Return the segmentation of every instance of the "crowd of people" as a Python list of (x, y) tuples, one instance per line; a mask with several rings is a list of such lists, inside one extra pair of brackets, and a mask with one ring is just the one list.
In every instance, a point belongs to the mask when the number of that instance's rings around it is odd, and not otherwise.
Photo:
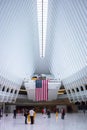
[[(25, 124), (34, 124), (36, 115), (36, 113), (34, 109), (34, 108), (29, 109), (31, 110), (25, 109), (23, 110), (23, 114), (25, 118)], [(46, 117), (51, 118), (51, 110), (48, 108), (47, 110), (46, 107), (44, 107), (41, 112), (42, 112), (43, 117), (46, 118)], [(63, 107), (60, 112), (61, 112), (61, 119), (64, 119), (65, 115), (65, 110)], [(13, 111), (13, 118), (16, 119), (17, 112), (15, 108)], [(58, 117), (59, 109), (56, 109), (55, 113), (56, 117), (56, 120), (58, 120)], [(1, 110), (0, 108), (0, 117), (0, 119), (2, 114), (1, 113), (2, 113)]]
[[(34, 124), (36, 115), (36, 113), (34, 109), (35, 108), (33, 108), (29, 110), (27, 109), (26, 109), (23, 111), (25, 119), (25, 124)], [(46, 109), (46, 108), (45, 106), (42, 110), (42, 114), (44, 118), (49, 117), (47, 118), (51, 118), (51, 110), (50, 109)], [(65, 109), (63, 108), (62, 107), (60, 111), (61, 115), (61, 119), (64, 119), (65, 115)], [(56, 115), (56, 120), (58, 120), (58, 117), (59, 109), (56, 109), (55, 113)], [(16, 118), (16, 110), (14, 110), (14, 113), (13, 118)]]
[[(51, 117), (51, 113), (50, 109), (45, 110), (47, 109), (45, 107), (43, 110), (42, 108), (42, 113), (44, 116), (45, 118), (47, 113), (48, 117), (49, 119)], [(61, 111), (61, 119), (64, 119), (65, 115), (65, 109), (63, 108), (62, 107), (60, 113)], [(57, 108), (55, 112), (56, 114), (56, 121), (58, 118), (59, 108), (58, 110)]]
[[(34, 109), (35, 108), (33, 108), (29, 110), (27, 109), (26, 109), (23, 111), (25, 119), (25, 124), (34, 124), (36, 115), (36, 113)], [(51, 118), (51, 110), (50, 109), (46, 109), (46, 108), (45, 106), (42, 110), (42, 114), (44, 118), (49, 117), (47, 118)], [(61, 112), (61, 119), (64, 119), (65, 115), (65, 110), (63, 107), (60, 112)], [(55, 114), (56, 112), (56, 120), (58, 120), (58, 117), (59, 109), (56, 109)], [(16, 109), (14, 109), (14, 111), (13, 114), (14, 112), (13, 118), (16, 118)]]

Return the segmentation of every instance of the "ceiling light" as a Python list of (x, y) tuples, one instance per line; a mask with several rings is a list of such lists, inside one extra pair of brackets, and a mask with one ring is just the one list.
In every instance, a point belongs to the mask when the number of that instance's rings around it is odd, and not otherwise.
[(46, 41), (46, 37), (47, 23), (47, 18), (48, 4), (48, 0), (37, 0), (37, 10), (38, 22), (39, 36), (39, 43), (40, 53), (40, 57), (44, 58), (45, 57), (45, 53)]

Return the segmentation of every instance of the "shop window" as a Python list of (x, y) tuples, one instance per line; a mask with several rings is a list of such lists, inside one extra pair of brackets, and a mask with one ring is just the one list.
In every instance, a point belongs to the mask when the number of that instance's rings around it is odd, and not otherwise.
[(3, 86), (2, 91), (5, 91), (5, 86)]
[(86, 83), (85, 88), (87, 91), (87, 85)]
[(81, 91), (85, 91), (84, 90), (82, 86), (80, 87)]
[(13, 89), (11, 89), (11, 93), (13, 93)]
[(9, 92), (9, 88), (7, 88), (6, 92)]
[(17, 94), (17, 90), (15, 90), (15, 94)]
[(68, 93), (71, 94), (70, 90), (68, 90)]
[(75, 93), (75, 91), (76, 90), (72, 89), (72, 92)]
[(76, 88), (76, 91), (79, 92), (79, 90), (80, 89)]

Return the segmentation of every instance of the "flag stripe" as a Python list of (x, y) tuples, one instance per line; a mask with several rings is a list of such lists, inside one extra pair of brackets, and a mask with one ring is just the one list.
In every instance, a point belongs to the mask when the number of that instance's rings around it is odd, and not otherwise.
[(36, 101), (47, 101), (48, 99), (48, 80), (36, 80), (36, 84), (35, 95)]

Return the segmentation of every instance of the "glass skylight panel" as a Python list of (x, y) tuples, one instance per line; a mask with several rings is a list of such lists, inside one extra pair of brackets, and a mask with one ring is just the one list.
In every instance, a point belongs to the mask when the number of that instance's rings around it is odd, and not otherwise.
[(48, 0), (37, 0), (37, 9), (38, 23), (39, 37), (39, 41), (40, 53), (40, 57), (43, 57), (41, 58), (45, 57), (45, 53), (46, 41), (46, 37), (47, 23), (47, 19), (48, 5)]

